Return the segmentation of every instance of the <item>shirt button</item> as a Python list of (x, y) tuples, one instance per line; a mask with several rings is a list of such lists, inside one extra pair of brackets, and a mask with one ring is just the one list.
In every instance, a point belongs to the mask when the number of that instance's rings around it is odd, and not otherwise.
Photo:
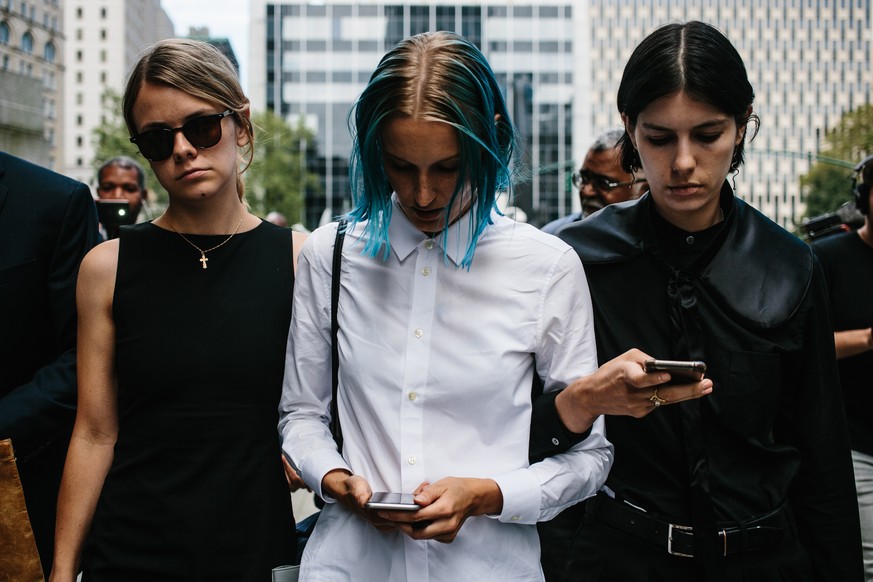
[(434, 243), (433, 240), (427, 240), (425, 243), (425, 248), (429, 250), (430, 250), (434, 247)]
[(420, 329), (416, 329), (414, 332), (415, 337), (417, 338), (421, 338), (423, 335), (423, 331)]
[(407, 462), (411, 465), (417, 464), (416, 463), (416, 457), (414, 456), (409, 456), (407, 460)]
[(689, 246), (690, 245), (694, 244), (694, 237), (689, 235), (686, 239), (686, 242)]
[(411, 401), (416, 401), (418, 398), (418, 393), (413, 391), (408, 394), (408, 399)]
[(429, 275), (431, 271), (429, 268), (430, 267), (423, 267), (421, 270), (421, 274), (426, 277), (429, 276)]
[(515, 515), (510, 518), (512, 522), (513, 521), (518, 521), (520, 520), (520, 516), (519, 515)]
[(560, 444), (560, 442), (558, 438), (553, 437), (551, 440), (552, 444), (556, 446)]

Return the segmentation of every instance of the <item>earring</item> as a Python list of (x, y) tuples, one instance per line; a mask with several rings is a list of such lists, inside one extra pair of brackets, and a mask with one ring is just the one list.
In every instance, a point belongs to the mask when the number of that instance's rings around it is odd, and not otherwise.
[(632, 152), (630, 166), (630, 173), (633, 174), (638, 170), (641, 169), (641, 161), (637, 149), (633, 147)]
[(739, 146), (736, 146), (734, 150), (731, 163), (729, 169), (729, 173), (734, 173), (734, 174), (738, 173), (739, 169), (740, 161), (740, 155)]

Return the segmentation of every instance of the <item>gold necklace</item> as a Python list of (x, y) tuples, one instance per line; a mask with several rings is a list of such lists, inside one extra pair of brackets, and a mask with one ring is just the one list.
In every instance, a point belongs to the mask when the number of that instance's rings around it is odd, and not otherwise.
[(219, 244), (208, 249), (202, 249), (186, 237), (180, 232), (167, 220), (167, 223), (173, 231), (201, 253), (200, 261), (202, 265), (202, 269), (207, 269), (207, 263), (209, 259), (206, 257), (206, 253), (213, 251), (221, 247), (231, 240), (238, 231), (245, 216), (245, 214), (241, 218), (233, 232), (224, 240)]

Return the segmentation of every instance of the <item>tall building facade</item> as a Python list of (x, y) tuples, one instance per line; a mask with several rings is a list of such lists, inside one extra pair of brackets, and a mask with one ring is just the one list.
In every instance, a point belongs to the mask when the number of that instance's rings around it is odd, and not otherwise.
[(532, 219), (541, 221), (569, 209), (568, 180), (572, 169), (572, 126), (575, 71), (574, 1), (529, 1), (522, 4), (494, 0), (478, 1), (385, 2), (334, 0), (316, 2), (252, 0), (250, 63), (250, 95), (254, 109), (269, 108), (296, 125), (300, 119), (316, 134), (314, 169), (323, 179), (323, 191), (307, 197), (306, 226), (313, 227), (326, 217), (346, 210), (349, 204), (348, 163), (351, 141), (348, 123), (349, 112), (384, 53), (403, 37), (431, 30), (452, 30), (474, 41), (489, 60), (502, 87), (522, 138), (524, 162), (532, 171), (518, 180), (514, 200)]
[(0, 149), (44, 166), (57, 169), (61, 141), (63, 134), (62, 117), (64, 39), (60, 0), (0, 0)]
[(62, 173), (86, 183), (94, 183), (94, 154), (93, 131), (103, 122), (105, 115), (103, 96), (105, 90), (110, 89), (120, 95), (123, 91), (126, 77), (144, 48), (161, 39), (175, 36), (172, 23), (160, 5), (160, 0), (64, 0), (65, 28), (67, 34), (65, 111), (64, 154)]
[(568, 176), (580, 163), (593, 136), (621, 122), (614, 100), (625, 63), (635, 46), (658, 25), (699, 18), (726, 32), (744, 59), (756, 94), (755, 109), (761, 119), (760, 132), (747, 147), (746, 165), (733, 179), (738, 195), (787, 228), (791, 228), (804, 211), (798, 180), (814, 161), (828, 129), (834, 127), (844, 113), (870, 101), (873, 25), (869, 0), (533, 0), (467, 2), (463, 0), (378, 2), (367, 0), (251, 0), (250, 94), (255, 108), (270, 108), (293, 122), (301, 118), (317, 135), (317, 172), (324, 178), (324, 192), (307, 199), (307, 226), (312, 226), (323, 216), (343, 211), (348, 205), (347, 159), (351, 145), (347, 123), (348, 112), (384, 52), (402, 37), (428, 30), (451, 29), (475, 40), (489, 60), (502, 84), (523, 140), (528, 176), (521, 176), (516, 196), (531, 223), (540, 224), (569, 212), (579, 205)]

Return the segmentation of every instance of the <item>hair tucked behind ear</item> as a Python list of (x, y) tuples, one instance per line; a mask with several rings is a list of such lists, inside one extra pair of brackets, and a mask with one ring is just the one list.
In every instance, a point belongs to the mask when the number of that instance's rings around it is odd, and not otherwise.
[[(754, 100), (754, 93), (741, 57), (729, 40), (719, 31), (710, 25), (699, 21), (692, 21), (682, 24), (669, 24), (657, 29), (643, 40), (632, 53), (624, 70), (617, 97), (618, 112), (626, 116), (631, 127), (635, 126), (639, 114), (651, 103), (661, 98), (682, 91), (694, 99), (714, 106), (734, 118), (739, 129), (752, 122), (756, 126), (751, 138), (757, 133), (758, 117), (750, 111)], [(622, 165), (627, 172), (640, 163), (626, 132), (621, 138)], [(736, 171), (744, 159), (745, 135), (735, 152), (729, 171)]]
[(244, 195), (244, 182), (241, 174), (250, 166), (253, 157), (254, 131), (248, 111), (249, 102), (240, 85), (235, 69), (227, 57), (209, 43), (190, 39), (173, 38), (160, 41), (147, 49), (130, 73), (122, 101), (123, 114), (131, 137), (137, 133), (133, 112), (133, 108), (141, 88), (146, 83), (171, 87), (198, 98), (215, 103), (222, 109), (230, 109), (234, 112), (233, 119), (236, 124), (247, 135), (247, 144), (239, 159), (239, 168), (237, 174), (237, 189), (241, 200)]
[(370, 255), (387, 257), (390, 247), (388, 228), (391, 217), (391, 187), (383, 167), (381, 133), (385, 122), (395, 117), (408, 116), (420, 120), (446, 123), (456, 129), (460, 156), (459, 177), (449, 208), (463, 189), (469, 187), (477, 203), (467, 217), (471, 222), (471, 235), (462, 265), (470, 268), (479, 236), (489, 223), (498, 190), (510, 188), (510, 163), (515, 146), (516, 134), (500, 89), (488, 62), (476, 46), (461, 36), (448, 32), (436, 32), (416, 35), (402, 41), (383, 57), (350, 115), (350, 123), (354, 140), (350, 169), (350, 175), (354, 205), (348, 217), (352, 223), (366, 220), (367, 242), (364, 252)]

